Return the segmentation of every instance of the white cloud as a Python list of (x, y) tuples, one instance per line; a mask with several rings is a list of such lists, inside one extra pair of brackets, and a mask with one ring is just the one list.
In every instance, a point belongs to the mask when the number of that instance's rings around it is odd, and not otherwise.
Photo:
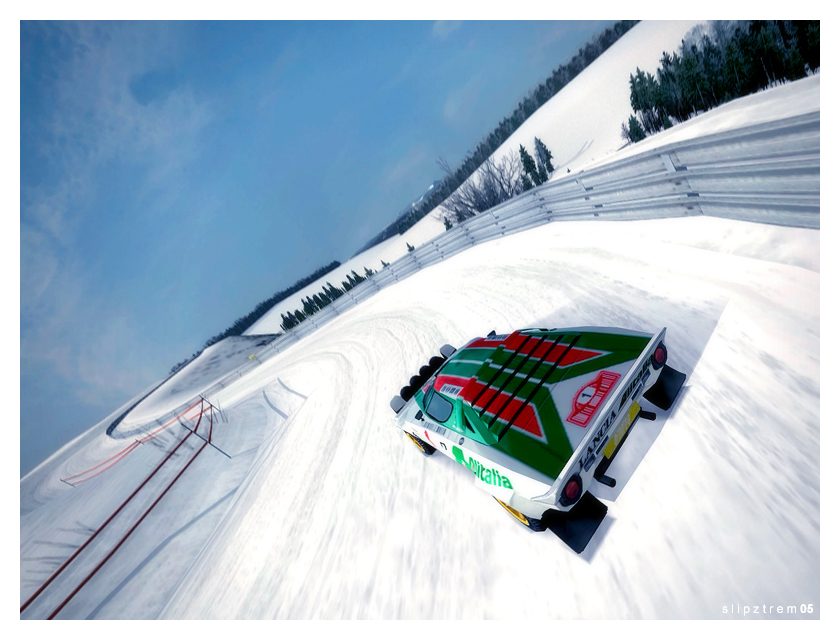
[[(38, 364), (67, 379), (82, 401), (128, 395), (149, 382), (148, 354), (141, 353), (145, 340), (133, 316), (117, 307), (106, 292), (98, 289), (80, 254), (79, 226), (102, 185), (102, 173), (114, 162), (136, 164), (133, 203), (152, 197), (150, 211), (169, 201), (177, 186), (170, 178), (196, 155), (201, 133), (212, 120), (211, 106), (199, 100), (188, 85), (177, 84), (142, 105), (132, 92), (132, 80), (170, 64), (178, 45), (165, 24), (155, 27), (115, 23), (28, 24), (32, 35), (60, 45), (59, 53), (47, 61), (50, 72), (44, 79), (49, 97), (48, 116), (36, 120), (37, 136), (20, 139), (34, 153), (48, 165), (48, 179), (33, 186), (24, 180), (21, 191), (21, 342), (22, 368)], [(53, 48), (43, 47), (46, 56)]]
[(40, 187), (30, 193), (23, 217), (54, 235), (66, 230), (74, 208), (82, 204), (96, 181), (98, 171), (114, 160), (139, 162), (151, 173), (151, 183), (155, 182), (155, 172), (166, 175), (189, 160), (195, 152), (197, 136), (212, 118), (207, 104), (199, 102), (188, 85), (176, 86), (159, 100), (141, 104), (130, 89), (133, 80), (170, 63), (167, 57), (176, 46), (167, 40), (167, 30), (125, 24), (67, 23), (50, 29), (63, 31), (63, 38), (73, 40), (74, 46), (66, 46), (67, 54), (55, 61), (56, 65), (50, 86), (50, 117), (39, 123), (40, 155), (54, 165), (61, 177), (48, 187)]

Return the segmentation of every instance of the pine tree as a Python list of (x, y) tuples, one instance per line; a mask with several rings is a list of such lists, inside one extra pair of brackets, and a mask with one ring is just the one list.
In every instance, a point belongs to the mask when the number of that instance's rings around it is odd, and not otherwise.
[(388, 267), (390, 263), (389, 262), (385, 262), (382, 258), (381, 261), (383, 269), (384, 268)]
[(406, 243), (408, 252), (413, 252), (415, 249), (415, 247), (407, 242)]
[(554, 168), (552, 162), (553, 155), (543, 142), (536, 136), (534, 140), (537, 161), (541, 167), (543, 167), (548, 175), (554, 172)]
[(293, 316), (291, 312), (287, 314), (282, 314), (282, 328), (288, 331), (299, 323), (298, 322), (297, 319)]
[(708, 35), (704, 35), (702, 41), (702, 52), (701, 50), (703, 73), (709, 85), (710, 98), (709, 98), (711, 107), (719, 105), (725, 92), (725, 87), (722, 85), (723, 81), (723, 51), (716, 43), (712, 41)]
[(644, 130), (635, 115), (631, 115), (627, 126), (629, 142), (638, 142), (646, 137)]
[(629, 141), (634, 141), (690, 117), (698, 111), (710, 109), (729, 100), (758, 91), (777, 82), (801, 78), (818, 64), (818, 52), (808, 48), (819, 39), (819, 24), (777, 20), (755, 20), (750, 22), (720, 21), (713, 23), (710, 33), (692, 35), (682, 42), (678, 53), (663, 53), (655, 77), (638, 69), (630, 77), (632, 119), (622, 126), (622, 136)]
[(630, 77), (631, 93), (631, 108), (638, 114), (640, 122), (646, 133), (650, 134), (660, 131), (664, 126), (662, 114), (671, 109), (681, 114), (680, 101), (681, 99), (668, 73), (668, 68), (663, 71), (667, 88), (663, 89), (662, 85), (650, 74), (637, 68), (636, 73)]
[[(530, 181), (534, 186), (539, 185), (543, 182), (540, 178), (534, 159), (524, 147), (525, 146), (520, 145), (519, 150), (520, 160), (526, 176), (530, 178)], [(526, 187), (527, 190), (530, 187)]]
[(527, 173), (522, 173), (521, 179), (522, 187), (523, 191), (527, 191), (533, 188), (534, 186), (532, 182)]
[(364, 268), (365, 273), (365, 277), (368, 278), (374, 275), (374, 271), (367, 267)]
[(819, 47), (820, 39), (820, 25), (819, 21), (793, 21), (793, 27), (795, 35), (796, 46), (809, 70), (813, 72), (820, 67), (820, 51)]
[(540, 163), (537, 168), (538, 174), (540, 180), (540, 184), (547, 182), (548, 178), (548, 174), (546, 170), (545, 166)]

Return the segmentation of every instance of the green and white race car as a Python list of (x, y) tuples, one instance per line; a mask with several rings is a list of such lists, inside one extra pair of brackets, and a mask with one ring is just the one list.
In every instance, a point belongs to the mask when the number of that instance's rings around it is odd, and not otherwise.
[[(641, 396), (662, 409), (670, 408), (686, 377), (666, 364), (665, 329), (653, 334), (614, 328), (582, 327), (559, 329), (522, 329), (507, 335), (490, 334), (484, 338), (476, 338), (457, 350), (446, 344), (391, 401), (397, 425), (426, 456), (438, 450), (473, 472), (477, 483), (519, 521), (533, 530), (550, 528), (580, 553), (607, 511), (587, 490), (595, 480), (614, 487), (615, 481), (604, 473), (638, 417), (653, 419), (656, 415), (640, 409)], [(575, 520), (587, 523), (576, 528)]]

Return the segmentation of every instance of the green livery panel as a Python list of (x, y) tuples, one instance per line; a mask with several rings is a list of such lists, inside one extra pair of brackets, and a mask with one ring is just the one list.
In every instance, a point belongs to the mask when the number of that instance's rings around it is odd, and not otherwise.
[(437, 374), (418, 393), (416, 398), (426, 411), (444, 409), (437, 417), (447, 416), (440, 424), (476, 441), (499, 450), (552, 479), (561, 472), (598, 407), (608, 399), (610, 391), (622, 374), (642, 352), (653, 336), (619, 330), (555, 329), (530, 329), (506, 335), (475, 339), (453, 354)]

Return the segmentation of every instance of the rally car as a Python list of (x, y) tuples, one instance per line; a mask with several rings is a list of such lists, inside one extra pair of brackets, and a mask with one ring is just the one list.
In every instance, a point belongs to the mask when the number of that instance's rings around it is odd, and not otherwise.
[(641, 409), (640, 397), (665, 410), (670, 408), (686, 377), (666, 364), (665, 328), (654, 334), (615, 328), (581, 327), (548, 329), (523, 329), (504, 335), (491, 334), (474, 339), (459, 349), (446, 344), (391, 401), (397, 425), (426, 456), (440, 451), (474, 473), (476, 482), (524, 526), (539, 531), (549, 527), (580, 554), (606, 513), (606, 507), (587, 491), (594, 481), (615, 487), (615, 481), (605, 472), (637, 418), (655, 419), (655, 415)]

